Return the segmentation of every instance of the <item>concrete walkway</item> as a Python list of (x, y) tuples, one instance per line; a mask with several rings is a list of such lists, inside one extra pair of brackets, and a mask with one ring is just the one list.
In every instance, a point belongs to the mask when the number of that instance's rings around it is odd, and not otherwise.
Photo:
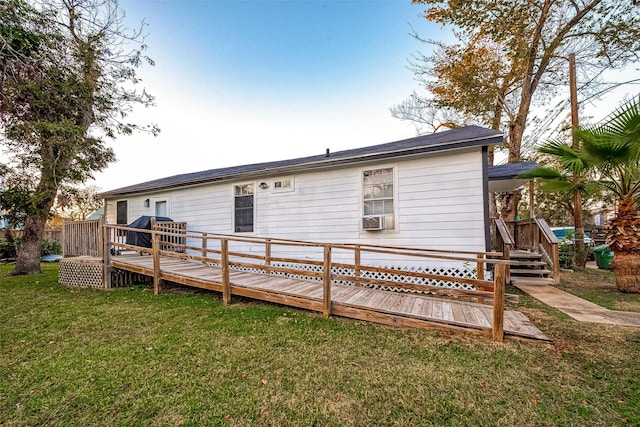
[(635, 312), (613, 311), (600, 306), (552, 286), (546, 285), (538, 285), (514, 284), (514, 286), (542, 302), (563, 312), (578, 321), (615, 325), (636, 327), (640, 327), (640, 313)]

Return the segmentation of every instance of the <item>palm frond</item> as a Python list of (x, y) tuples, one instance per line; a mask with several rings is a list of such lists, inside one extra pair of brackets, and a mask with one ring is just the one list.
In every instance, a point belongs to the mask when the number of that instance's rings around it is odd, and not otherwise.
[(538, 167), (530, 171), (519, 175), (518, 174), (517, 178), (526, 179), (543, 178), (541, 179), (557, 179), (563, 176), (558, 170), (552, 168), (542, 167)]
[(543, 180), (540, 184), (543, 191), (547, 193), (553, 193), (557, 192), (566, 193), (572, 194), (580, 190), (579, 186), (568, 180)]
[(566, 142), (559, 140), (550, 140), (538, 149), (539, 152), (553, 156), (554, 158), (560, 165), (563, 170), (569, 171), (575, 175), (582, 175), (589, 165), (588, 165), (586, 160), (581, 154), (581, 153), (570, 146)]

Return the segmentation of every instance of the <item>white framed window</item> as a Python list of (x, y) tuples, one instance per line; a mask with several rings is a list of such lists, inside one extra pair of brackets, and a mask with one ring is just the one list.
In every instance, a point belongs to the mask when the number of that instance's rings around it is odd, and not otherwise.
[(395, 204), (394, 168), (383, 168), (379, 169), (364, 170), (362, 173), (363, 181), (363, 206), (362, 213), (364, 217), (379, 216), (384, 217), (384, 228), (389, 229), (394, 228)]
[(254, 184), (234, 185), (234, 232), (254, 232)]
[(154, 212), (156, 217), (168, 217), (168, 204), (166, 200), (156, 200), (154, 204)]
[(273, 185), (273, 193), (291, 192), (295, 191), (294, 178), (292, 177), (287, 177), (283, 178), (279, 178), (274, 180)]

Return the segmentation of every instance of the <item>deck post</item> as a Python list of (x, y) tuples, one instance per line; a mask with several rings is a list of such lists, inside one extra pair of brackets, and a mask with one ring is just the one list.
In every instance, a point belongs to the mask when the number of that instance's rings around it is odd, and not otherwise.
[(559, 253), (559, 246), (558, 244), (554, 244), (553, 243), (552, 248), (553, 271), (554, 284), (559, 285), (560, 283), (560, 276)]
[(361, 274), (361, 249), (360, 245), (355, 245), (354, 256), (354, 269), (355, 285), (357, 286), (361, 286), (360, 280)]
[(158, 295), (160, 291), (160, 282), (161, 278), (160, 263), (160, 235), (157, 231), (153, 230), (155, 224), (153, 224), (154, 221), (152, 220), (152, 231), (151, 229), (152, 237), (153, 266), (154, 268), (154, 294)]
[(476, 271), (477, 269), (476, 276), (479, 281), (480, 280), (484, 280), (484, 264), (485, 258), (484, 254), (479, 254), (477, 257), (477, 264)]
[(111, 256), (110, 243), (111, 231), (105, 223), (101, 223), (102, 242), (103, 268), (103, 281), (105, 288), (109, 289), (112, 287), (111, 278)]
[(501, 263), (499, 264), (495, 264), (495, 268), (493, 308), (492, 339), (498, 342), (502, 342), (504, 338), (504, 313), (505, 291), (505, 270), (508, 266)]
[(228, 239), (221, 239), (220, 243), (221, 247), (221, 261), (222, 277), (223, 299), (223, 305), (229, 305), (231, 301), (231, 295), (229, 275), (229, 264), (228, 243)]
[(331, 245), (324, 245), (324, 254), (323, 277), (323, 317), (329, 317), (331, 313)]
[(265, 265), (269, 266), (270, 264), (271, 266), (271, 253), (272, 247), (271, 240), (272, 239), (269, 238), (265, 239)]
[(207, 236), (208, 236), (206, 232), (204, 233), (202, 233), (202, 254), (201, 252), (202, 258), (207, 258), (208, 253), (207, 252), (207, 240), (208, 242)]

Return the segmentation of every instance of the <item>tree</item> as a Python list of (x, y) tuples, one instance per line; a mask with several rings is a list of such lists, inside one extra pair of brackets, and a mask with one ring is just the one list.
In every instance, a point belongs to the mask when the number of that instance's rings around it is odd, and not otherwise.
[(89, 215), (103, 207), (104, 202), (99, 193), (99, 188), (95, 186), (79, 187), (65, 186), (60, 189), (56, 200), (55, 207), (63, 218), (74, 221), (79, 221), (86, 220)]
[[(474, 117), (483, 118), (485, 125), (496, 126), (486, 118), (506, 118), (508, 162), (521, 161), (524, 136), (532, 105), (549, 102), (567, 80), (567, 58), (569, 53), (575, 53), (579, 70), (590, 84), (582, 87), (592, 87), (604, 70), (622, 67), (637, 59), (640, 46), (640, 14), (631, 1), (605, 0), (543, 0), (515, 2), (511, 0), (468, 0), (464, 1), (414, 0), (414, 3), (426, 5), (425, 18), (430, 21), (454, 27), (459, 43), (449, 46), (454, 54), (444, 55), (448, 46), (444, 46), (414, 71), (419, 78), (426, 75), (445, 92), (431, 90), (432, 98), (431, 107), (447, 106), (464, 113), (469, 112), (467, 102), (458, 94), (465, 94), (472, 99), (479, 95), (489, 101), (476, 103), (480, 111), (472, 111)], [(471, 55), (483, 45), (500, 54), (494, 60), (489, 62), (488, 73), (479, 73), (487, 59), (487, 55)], [(503, 207), (503, 214), (510, 220), (515, 215), (519, 197), (516, 192)], [(478, 78), (464, 78), (465, 72), (477, 74)]]
[(151, 105), (154, 99), (143, 90), (136, 90), (136, 69), (144, 63), (154, 64), (144, 53), (145, 48), (141, 31), (132, 31), (124, 26), (124, 16), (116, 0), (48, 0), (29, 3), (22, 0), (3, 1), (0, 11), (0, 119), (1, 141), (11, 156), (12, 167), (25, 173), (35, 172), (37, 184), (28, 194), (29, 201), (24, 222), (24, 232), (13, 274), (29, 274), (40, 272), (40, 246), (46, 221), (61, 186), (85, 182), (96, 171), (101, 170), (114, 160), (114, 152), (104, 141), (119, 134), (129, 134), (138, 129), (158, 132), (156, 127), (141, 127), (125, 121), (134, 104)]
[[(539, 148), (539, 152), (552, 157), (555, 167), (539, 167), (519, 177), (528, 179), (539, 178), (544, 192), (561, 194), (573, 213), (575, 209), (575, 201), (586, 199), (596, 192), (596, 185), (593, 180), (593, 167), (581, 153), (579, 148), (570, 146), (565, 141), (558, 139), (549, 141)], [(576, 244), (574, 261), (577, 266), (584, 267), (587, 260), (588, 251), (582, 246)], [(580, 194), (580, 199), (575, 198), (576, 194)], [(582, 210), (582, 205), (576, 208)]]
[(616, 196), (618, 205), (616, 217), (607, 224), (607, 240), (615, 254), (612, 266), (618, 288), (622, 291), (640, 293), (640, 211), (640, 94), (620, 106), (600, 125), (578, 129), (575, 136), (580, 140), (582, 157), (598, 171), (600, 178), (597, 182)]

